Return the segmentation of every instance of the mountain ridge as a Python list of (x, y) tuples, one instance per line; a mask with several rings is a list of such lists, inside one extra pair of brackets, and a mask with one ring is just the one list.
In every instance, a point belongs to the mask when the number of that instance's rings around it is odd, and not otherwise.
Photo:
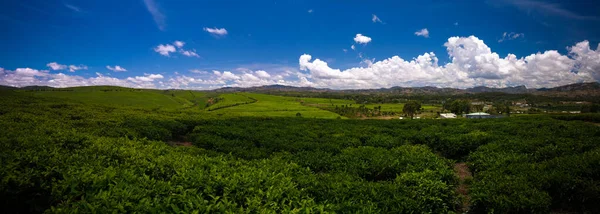
[[(490, 93), (525, 94), (545, 95), (552, 96), (583, 96), (587, 95), (594, 96), (600, 96), (600, 82), (587, 82), (585, 83), (576, 83), (550, 88), (544, 88), (530, 89), (523, 85), (503, 88), (492, 88), (484, 86), (478, 86), (471, 88), (462, 89), (454, 88), (440, 88), (431, 86), (413, 87), (406, 87), (396, 86), (388, 88), (370, 89), (335, 89), (325, 88), (303, 87), (290, 86), (277, 84), (249, 87), (226, 87), (210, 90), (197, 90), (200, 91), (223, 92), (326, 92), (349, 93), (388, 93), (411, 94), (441, 94), (448, 95), (467, 94)], [(84, 86), (65, 88), (55, 88), (47, 86), (26, 86), (21, 88), (9, 86), (0, 86), (1, 90), (41, 90), (68, 89), (94, 87), (99, 86)], [(167, 90), (175, 90), (173, 89), (164, 89)], [(105, 87), (112, 87), (110, 86), (102, 86)]]

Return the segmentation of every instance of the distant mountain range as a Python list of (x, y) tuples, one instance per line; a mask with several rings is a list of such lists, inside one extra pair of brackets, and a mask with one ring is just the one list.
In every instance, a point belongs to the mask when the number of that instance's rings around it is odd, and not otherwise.
[[(465, 94), (488, 93), (528, 94), (547, 96), (573, 97), (578, 96), (589, 96), (600, 97), (600, 83), (596, 82), (590, 82), (588, 83), (579, 83), (550, 88), (529, 89), (524, 86), (520, 86), (501, 88), (492, 88), (481, 86), (466, 89), (446, 88), (440, 88), (428, 86), (422, 87), (398, 87), (375, 89), (360, 89), (340, 90), (324, 88), (303, 87), (299, 87), (280, 85), (270, 85), (244, 88), (240, 87), (227, 87), (211, 90), (214, 92), (261, 92), (265, 93), (272, 92), (318, 92), (341, 93), (361, 93), (365, 94), (380, 93), (390, 93), (412, 95), (454, 95)], [(17, 88), (8, 86), (0, 86), (0, 90), (51, 90), (55, 88), (45, 86), (29, 86), (21, 88)], [(75, 87), (78, 88), (88, 88), (86, 87)], [(89, 88), (98, 87), (94, 86)]]
[(237, 87), (228, 87), (212, 90), (216, 92), (312, 92), (367, 93), (397, 93), (401, 94), (446, 95), (462, 94), (489, 93), (527, 94), (532, 94), (550, 96), (579, 96), (583, 95), (596, 96), (600, 96), (600, 83), (596, 82), (592, 82), (588, 83), (578, 83), (551, 88), (529, 89), (524, 86), (520, 86), (501, 88), (492, 88), (481, 86), (466, 89), (446, 88), (440, 88), (427, 86), (423, 87), (398, 87), (375, 89), (361, 89), (339, 90), (323, 88), (303, 87), (297, 87), (281, 85), (271, 85), (245, 88)]

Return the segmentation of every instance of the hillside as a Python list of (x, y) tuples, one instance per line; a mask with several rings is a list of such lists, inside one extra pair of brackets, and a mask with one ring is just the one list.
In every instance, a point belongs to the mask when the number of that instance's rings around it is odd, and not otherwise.
[(584, 94), (588, 93), (594, 96), (600, 95), (600, 83), (596, 82), (591, 82), (589, 83), (579, 83), (551, 88), (529, 89), (524, 86), (518, 86), (502, 88), (493, 88), (482, 86), (464, 89), (448, 88), (440, 88), (428, 86), (422, 87), (397, 87), (374, 89), (361, 89), (339, 90), (323, 88), (302, 87), (298, 87), (278, 85), (273, 85), (254, 87), (243, 88), (235, 87), (228, 87), (212, 90), (216, 92), (301, 92), (322, 92), (348, 94), (390, 93), (411, 95), (455, 95), (473, 93), (489, 93), (494, 92), (512, 94), (534, 94), (552, 96), (572, 96), (573, 94), (567, 94), (571, 92), (576, 92), (575, 94)]

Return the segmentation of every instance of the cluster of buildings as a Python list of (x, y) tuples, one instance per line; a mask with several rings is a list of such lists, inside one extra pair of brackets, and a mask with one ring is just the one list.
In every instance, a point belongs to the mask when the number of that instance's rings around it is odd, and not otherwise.
[[(476, 113), (465, 114), (461, 115), (465, 118), (472, 119), (477, 119), (496, 118), (501, 118), (505, 116), (501, 115), (491, 115), (487, 113), (483, 112), (474, 112)], [(440, 118), (445, 119), (452, 119), (457, 118), (457, 115), (453, 113), (442, 113), (441, 115), (440, 113)]]

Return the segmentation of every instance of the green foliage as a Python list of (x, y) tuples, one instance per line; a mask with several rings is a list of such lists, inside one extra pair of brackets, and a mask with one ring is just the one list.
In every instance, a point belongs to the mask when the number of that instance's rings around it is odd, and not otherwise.
[[(518, 117), (488, 120), (339, 120), (316, 119), (312, 117), (337, 118), (337, 114), (301, 102), (296, 98), (255, 94), (243, 94), (259, 101), (253, 103), (223, 108), (209, 112), (201, 110), (200, 101), (208, 98), (209, 94), (180, 91), (161, 91), (101, 87), (92, 89), (76, 88), (63, 91), (0, 91), (0, 205), (16, 212), (84, 213), (136, 213), (300, 213), (321, 212), (344, 213), (451, 213), (457, 211), (460, 197), (456, 190), (458, 182), (451, 166), (456, 161), (466, 161), (473, 172), (469, 194), (472, 212), (513, 213), (545, 213), (557, 210), (588, 213), (600, 213), (600, 129), (595, 125), (580, 121), (594, 121), (594, 114), (541, 116)], [(101, 103), (77, 93), (122, 93), (135, 95), (165, 98), (180, 104), (154, 105), (136, 98), (129, 104)], [(351, 105), (342, 100), (329, 100), (330, 105)], [(75, 93), (71, 98), (57, 93)], [(217, 114), (229, 114), (226, 120)]]
[(471, 102), (468, 100), (455, 100), (451, 102), (450, 102), (448, 106), (445, 108), (449, 110), (449, 111), (458, 115), (460, 115), (464, 113), (467, 114), (471, 112)]
[(406, 103), (405, 103), (403, 107), (403, 112), (409, 116), (412, 119), (414, 115), (420, 111), (421, 110), (421, 106), (420, 102), (416, 101), (410, 101)]

